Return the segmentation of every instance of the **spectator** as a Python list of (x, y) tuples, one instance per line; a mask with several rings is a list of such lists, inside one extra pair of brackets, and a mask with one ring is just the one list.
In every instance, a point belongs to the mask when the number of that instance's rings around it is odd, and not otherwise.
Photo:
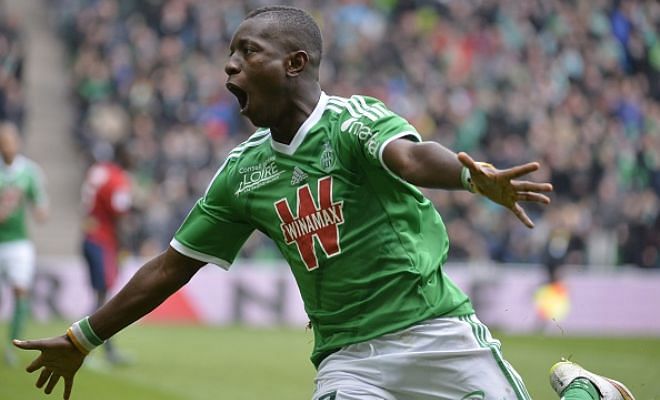
[(16, 18), (10, 15), (0, 16), (0, 121), (9, 121), (16, 125), (21, 134), (25, 111), (25, 107), (22, 80), (23, 76), (24, 54), (23, 41), (20, 29), (20, 23)]

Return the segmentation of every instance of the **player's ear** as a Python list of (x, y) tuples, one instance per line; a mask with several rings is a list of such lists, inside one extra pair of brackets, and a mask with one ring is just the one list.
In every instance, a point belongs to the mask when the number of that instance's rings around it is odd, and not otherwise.
[(286, 70), (287, 76), (293, 77), (297, 76), (303, 72), (309, 61), (309, 55), (303, 50), (299, 50), (294, 52), (289, 53), (286, 62)]

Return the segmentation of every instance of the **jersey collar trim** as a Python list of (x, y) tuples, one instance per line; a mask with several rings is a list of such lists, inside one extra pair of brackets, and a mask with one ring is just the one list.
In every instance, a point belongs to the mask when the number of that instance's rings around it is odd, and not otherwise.
[(299, 128), (290, 144), (286, 144), (278, 142), (271, 138), (271, 145), (274, 150), (287, 155), (293, 155), (295, 152), (302, 143), (313, 126), (320, 120), (328, 102), (328, 97), (325, 92), (322, 91), (318, 103), (312, 112)]
[(0, 169), (2, 169), (8, 172), (12, 172), (17, 171), (22, 168), (27, 164), (27, 160), (26, 157), (21, 154), (17, 154), (14, 159), (12, 163), (13, 164), (6, 164), (4, 160), (0, 158)]

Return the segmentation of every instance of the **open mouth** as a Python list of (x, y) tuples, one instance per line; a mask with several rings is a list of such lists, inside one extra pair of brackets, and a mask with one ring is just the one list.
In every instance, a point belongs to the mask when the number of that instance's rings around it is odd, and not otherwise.
[(243, 89), (236, 85), (231, 82), (226, 83), (226, 88), (237, 98), (242, 112), (247, 108), (249, 98), (247, 93)]

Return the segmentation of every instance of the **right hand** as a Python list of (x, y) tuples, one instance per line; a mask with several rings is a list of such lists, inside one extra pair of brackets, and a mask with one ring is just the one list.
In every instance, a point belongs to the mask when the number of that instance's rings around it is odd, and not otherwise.
[(64, 388), (63, 399), (68, 400), (71, 394), (75, 374), (81, 366), (85, 357), (70, 341), (66, 335), (46, 339), (21, 341), (22, 340), (14, 340), (13, 343), (16, 347), (26, 350), (39, 350), (41, 353), (25, 370), (30, 373), (42, 369), (36, 384), (36, 388), (42, 388), (48, 382), (44, 390), (45, 394), (50, 394), (58, 382), (61, 377), (64, 381)]
[(551, 199), (542, 192), (550, 192), (554, 189), (550, 183), (540, 183), (517, 179), (522, 176), (538, 170), (540, 165), (535, 162), (519, 165), (503, 170), (475, 162), (471, 157), (464, 152), (460, 152), (457, 157), (463, 165), (470, 170), (474, 191), (488, 198), (492, 201), (512, 211), (519, 220), (529, 228), (533, 228), (534, 224), (519, 203), (523, 201), (544, 204), (549, 204)]

